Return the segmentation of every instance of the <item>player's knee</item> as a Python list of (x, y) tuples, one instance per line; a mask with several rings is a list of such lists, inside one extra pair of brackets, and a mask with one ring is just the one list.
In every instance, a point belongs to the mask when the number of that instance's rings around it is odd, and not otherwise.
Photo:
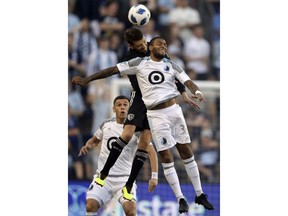
[(173, 162), (173, 157), (170, 152), (171, 151), (166, 150), (164, 151), (160, 151), (159, 153), (161, 161), (161, 163), (169, 163)]
[(193, 153), (189, 145), (187, 144), (177, 144), (176, 146), (180, 156), (183, 159), (187, 159), (193, 156)]
[(134, 209), (130, 209), (125, 212), (126, 216), (136, 216), (136, 210)]
[(134, 133), (130, 134), (131, 133), (126, 133), (121, 135), (121, 139), (128, 143), (132, 138), (133, 134)]
[(86, 205), (86, 211), (89, 212), (96, 212), (98, 210), (97, 206), (93, 203), (91, 202), (87, 202)]
[(123, 201), (120, 203), (122, 203), (124, 211), (126, 216), (136, 216), (136, 202), (132, 201)]

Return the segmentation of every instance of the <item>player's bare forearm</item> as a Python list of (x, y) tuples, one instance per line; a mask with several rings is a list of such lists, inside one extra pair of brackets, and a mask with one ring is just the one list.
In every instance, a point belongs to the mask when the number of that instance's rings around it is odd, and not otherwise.
[(190, 91), (192, 94), (195, 94), (196, 91), (200, 89), (199, 88), (192, 80), (187, 80), (184, 84)]
[(148, 154), (150, 162), (151, 170), (151, 179), (149, 180), (148, 191), (150, 192), (154, 191), (154, 190), (158, 184), (158, 161), (157, 154), (153, 145), (149, 145), (148, 148)]
[(154, 145), (149, 145), (148, 148), (148, 154), (150, 162), (151, 170), (151, 172), (157, 172), (158, 174), (158, 159), (157, 154), (153, 146)]
[(119, 71), (117, 67), (118, 66), (112, 66), (114, 67), (110, 67), (102, 70), (87, 77), (84, 79), (87, 79), (87, 83), (88, 83), (95, 80), (106, 78), (118, 73), (119, 73)]
[(190, 91), (194, 96), (191, 97), (198, 99), (200, 103), (201, 102), (206, 102), (208, 101), (204, 98), (202, 93), (197, 85), (191, 80), (187, 80), (184, 84)]
[(101, 79), (112, 76), (113, 75), (119, 73), (117, 66), (113, 66), (115, 67), (110, 67), (102, 70), (87, 77), (83, 78), (78, 76), (74, 76), (72, 79), (72, 83), (77, 84), (82, 86), (86, 86), (89, 82), (96, 80)]

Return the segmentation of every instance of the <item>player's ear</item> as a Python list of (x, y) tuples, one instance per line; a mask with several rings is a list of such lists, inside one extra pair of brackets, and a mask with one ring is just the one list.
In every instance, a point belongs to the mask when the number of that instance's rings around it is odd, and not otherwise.
[(128, 42), (128, 48), (130, 49), (134, 49), (134, 47), (130, 44)]
[(151, 52), (153, 50), (153, 46), (149, 44), (149, 51)]
[(114, 113), (116, 113), (116, 109), (114, 105), (112, 108), (112, 109)]

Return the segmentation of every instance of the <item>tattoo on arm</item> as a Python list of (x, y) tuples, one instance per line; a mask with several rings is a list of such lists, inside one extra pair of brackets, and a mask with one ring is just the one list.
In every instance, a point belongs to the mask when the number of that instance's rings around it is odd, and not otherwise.
[(112, 76), (113, 75), (119, 73), (119, 71), (117, 67), (118, 66), (113, 66), (115, 67), (110, 67), (102, 70), (87, 77), (88, 82), (92, 82), (90, 81), (101, 79)]
[(194, 94), (196, 90), (199, 90), (199, 88), (192, 80), (188, 80), (184, 83), (185, 85), (188, 89), (189, 89), (192, 94)]

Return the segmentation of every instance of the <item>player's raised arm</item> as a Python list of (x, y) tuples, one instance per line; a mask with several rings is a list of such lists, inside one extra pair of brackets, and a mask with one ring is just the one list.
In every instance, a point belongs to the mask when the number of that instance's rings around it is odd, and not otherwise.
[(112, 76), (112, 75), (120, 73), (117, 67), (118, 66), (114, 66), (102, 70), (89, 76), (84, 78), (79, 76), (75, 76), (72, 78), (72, 82), (73, 84), (77, 84), (82, 86), (86, 86), (89, 82), (96, 80), (101, 79)]

